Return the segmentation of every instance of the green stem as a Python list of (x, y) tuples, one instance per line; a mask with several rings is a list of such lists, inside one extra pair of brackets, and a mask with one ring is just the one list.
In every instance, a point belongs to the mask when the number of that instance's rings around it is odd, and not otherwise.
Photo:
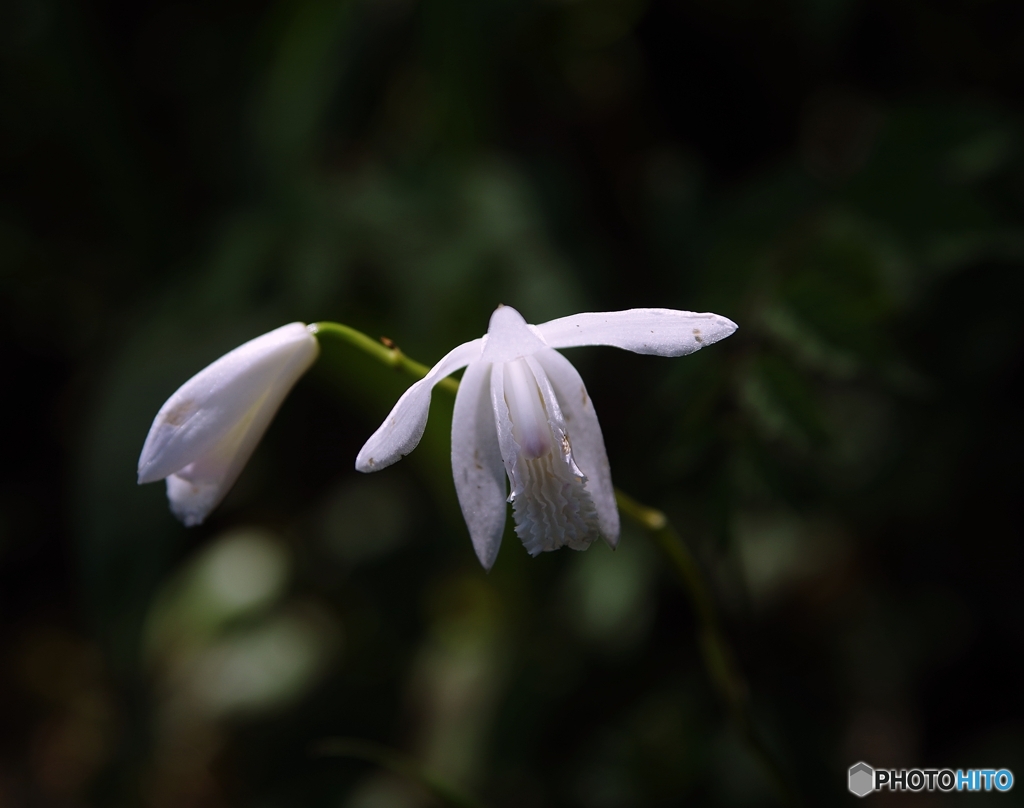
[[(378, 341), (357, 330), (339, 323), (329, 322), (319, 322), (314, 324), (315, 334), (338, 338), (361, 350), (386, 365), (403, 370), (419, 379), (424, 377), (429, 371), (429, 367), (409, 358), (395, 345), (384, 338)], [(458, 381), (450, 377), (438, 381), (437, 385), (453, 394), (458, 390)]]
[[(775, 785), (785, 803), (796, 805), (799, 801), (796, 794), (757, 731), (750, 711), (748, 689), (721, 628), (714, 602), (696, 561), (685, 542), (670, 524), (664, 513), (641, 503), (619, 489), (615, 489), (616, 500), (620, 511), (636, 521), (641, 526), (667, 558), (693, 605), (699, 625), (699, 643), (703, 662), (708, 675), (726, 706), (739, 734)], [(351, 327), (329, 322), (316, 323), (317, 333), (338, 337), (390, 366), (400, 368), (417, 378), (422, 378), (429, 371), (428, 367), (409, 358), (389, 340), (378, 342)], [(457, 391), (459, 382), (448, 376), (437, 384), (453, 393)]]
[(313, 747), (312, 753), (319, 756), (341, 757), (361, 760), (378, 765), (419, 784), (430, 793), (445, 803), (456, 808), (483, 808), (482, 804), (415, 760), (380, 744), (352, 738), (324, 739)]
[(734, 656), (722, 631), (713, 600), (695, 559), (684, 541), (671, 525), (663, 512), (642, 504), (617, 488), (615, 494), (620, 512), (630, 517), (644, 529), (667, 558), (690, 599), (698, 620), (700, 649), (705, 668), (714, 686), (727, 707), (731, 718), (742, 739), (774, 785), (783, 801), (791, 806), (799, 803), (797, 795), (758, 732), (750, 711), (749, 690), (735, 662)]

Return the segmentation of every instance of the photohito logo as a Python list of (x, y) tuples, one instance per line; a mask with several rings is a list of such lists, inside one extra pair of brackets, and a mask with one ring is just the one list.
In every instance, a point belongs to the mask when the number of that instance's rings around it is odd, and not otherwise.
[(862, 761), (850, 767), (848, 775), (848, 790), (860, 798), (872, 792), (885, 788), (891, 791), (933, 791), (937, 789), (943, 791), (1008, 791), (1012, 788), (1014, 780), (1012, 772), (1008, 769), (971, 769), (967, 770), (935, 769), (875, 769)]
[(874, 790), (874, 769), (864, 762), (860, 762), (849, 768), (849, 776), (848, 787), (851, 792), (857, 796), (862, 797)]

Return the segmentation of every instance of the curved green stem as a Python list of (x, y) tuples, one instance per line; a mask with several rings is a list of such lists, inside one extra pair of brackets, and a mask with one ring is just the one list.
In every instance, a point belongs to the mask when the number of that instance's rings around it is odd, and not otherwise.
[[(403, 370), (417, 378), (422, 378), (428, 373), (429, 367), (409, 358), (392, 342), (383, 337), (378, 341), (357, 330), (342, 324), (331, 322), (318, 322), (313, 325), (315, 335), (328, 335), (348, 343), (388, 366)], [(437, 386), (447, 390), (454, 394), (458, 388), (458, 381), (450, 377), (439, 380)]]
[[(794, 805), (799, 802), (795, 791), (763, 741), (753, 720), (749, 704), (749, 691), (723, 633), (713, 599), (695, 559), (683, 539), (670, 524), (665, 514), (638, 501), (616, 488), (615, 493), (619, 510), (639, 524), (664, 554), (691, 601), (699, 623), (699, 643), (704, 667), (715, 688), (726, 705), (733, 723), (751, 753), (759, 762), (776, 787), (783, 802)], [(317, 333), (338, 337), (390, 366), (400, 368), (417, 378), (424, 377), (430, 368), (409, 358), (389, 340), (376, 341), (356, 330), (337, 323), (324, 322), (316, 324)], [(459, 382), (449, 376), (437, 384), (453, 393), (458, 390)]]
[(799, 802), (796, 793), (764, 742), (754, 723), (749, 704), (749, 691), (722, 630), (713, 599), (705, 583), (696, 560), (682, 538), (671, 525), (663, 512), (640, 503), (617, 488), (615, 494), (620, 512), (630, 517), (644, 529), (667, 558), (690, 599), (698, 620), (700, 652), (708, 675), (728, 709), (731, 718), (742, 739), (773, 783), (784, 802), (794, 806)]
[(351, 758), (373, 763), (420, 784), (423, 788), (446, 804), (459, 808), (483, 808), (482, 804), (472, 797), (466, 794), (414, 759), (382, 745), (373, 742), (349, 738), (332, 738), (318, 742), (311, 750), (313, 754), (320, 756)]

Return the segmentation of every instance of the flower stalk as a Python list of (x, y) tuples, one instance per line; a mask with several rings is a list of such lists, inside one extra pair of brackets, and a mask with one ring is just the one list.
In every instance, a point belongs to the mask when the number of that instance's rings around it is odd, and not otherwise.
[[(791, 805), (799, 804), (798, 798), (788, 779), (761, 738), (752, 717), (749, 704), (749, 690), (735, 662), (734, 656), (723, 633), (713, 599), (691, 551), (663, 512), (645, 505), (615, 487), (614, 496), (620, 512), (631, 518), (647, 533), (667, 559), (693, 606), (699, 626), (699, 644), (706, 673), (724, 703), (741, 738), (774, 785), (782, 802)], [(334, 336), (361, 350), (389, 366), (401, 369), (418, 379), (422, 378), (430, 371), (428, 367), (408, 357), (389, 340), (376, 341), (364, 334), (347, 326), (331, 322), (315, 323), (315, 333)], [(458, 391), (459, 381), (447, 376), (436, 384), (454, 394)]]
[[(346, 342), (388, 366), (403, 370), (418, 379), (424, 377), (430, 368), (406, 356), (395, 344), (384, 338), (378, 341), (359, 331), (343, 324), (331, 322), (317, 322), (311, 327), (316, 335), (328, 335)], [(447, 377), (438, 382), (437, 386), (453, 394), (458, 390), (458, 380)]]
[(798, 805), (798, 799), (787, 778), (767, 748), (753, 721), (749, 705), (749, 689), (739, 670), (721, 627), (713, 600), (690, 549), (661, 511), (642, 504), (617, 488), (616, 501), (621, 512), (639, 524), (664, 554), (691, 601), (699, 626), (699, 645), (705, 670), (726, 706), (733, 722), (742, 739), (772, 782), (785, 804)]

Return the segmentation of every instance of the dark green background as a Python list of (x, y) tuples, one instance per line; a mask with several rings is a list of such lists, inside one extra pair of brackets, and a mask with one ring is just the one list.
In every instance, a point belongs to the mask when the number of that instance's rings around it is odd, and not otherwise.
[[(236, 344), (289, 321), (337, 320), (391, 339), (425, 363), (481, 332), (499, 301), (537, 322), (578, 311), (658, 306), (723, 313), (741, 326), (734, 337), (694, 356), (667, 361), (597, 348), (571, 350), (601, 417), (616, 484), (668, 513), (700, 558), (750, 688), (752, 711), (769, 745), (809, 805), (847, 802), (846, 767), (861, 758), (877, 766), (1024, 767), (1020, 510), (1024, 251), (1024, 5), (1011, 1), (699, 0), (375, 0), (371, 2), (91, 2), (8, 0), (0, 6), (0, 447), (0, 806), (413, 806), (428, 802), (418, 787), (364, 763), (311, 757), (310, 744), (333, 735), (375, 740), (408, 753), (494, 806), (772, 805), (775, 794), (737, 737), (700, 663), (691, 608), (646, 536), (627, 525), (619, 551), (560, 552), (530, 560), (510, 533), (490, 575), (479, 569), (456, 505), (446, 458), (451, 398), (437, 394), (426, 442), (404, 463), (368, 478), (353, 471), (354, 454), (410, 380), (333, 344), (288, 400), (234, 491), (203, 527), (186, 531), (169, 515), (161, 485), (135, 486), (135, 461), (155, 410), (182, 381)], [(210, 605), (226, 557), (235, 587), (253, 583), (246, 563), (279, 576), (280, 587), (235, 610)], [(1020, 804), (1020, 787), (991, 801)]]

